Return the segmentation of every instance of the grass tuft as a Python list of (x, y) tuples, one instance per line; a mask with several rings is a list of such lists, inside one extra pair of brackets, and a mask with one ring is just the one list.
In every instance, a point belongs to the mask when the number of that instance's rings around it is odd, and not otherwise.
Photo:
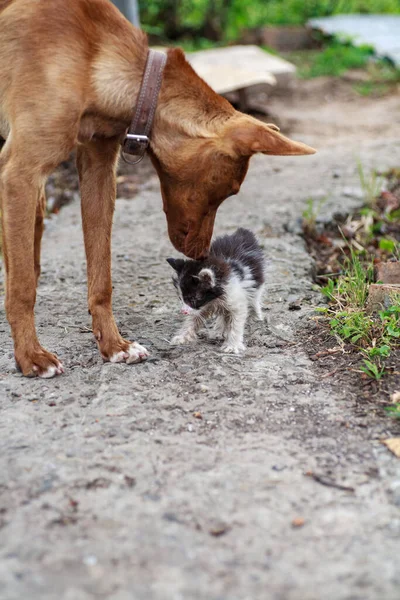
[(365, 307), (368, 293), (369, 282), (372, 281), (373, 271), (372, 264), (364, 265), (352, 248), (351, 255), (345, 262), (343, 272), (334, 282), (331, 278), (321, 291), (330, 300), (329, 307), (319, 308), (318, 312), (323, 313), (329, 320), (329, 325), (332, 332), (339, 341), (349, 343), (363, 355), (363, 365), (361, 369), (366, 375), (377, 380), (381, 379), (385, 373), (384, 362), (390, 355), (393, 349), (400, 347), (400, 294), (393, 295), (392, 305), (382, 310), (376, 315), (367, 314)]

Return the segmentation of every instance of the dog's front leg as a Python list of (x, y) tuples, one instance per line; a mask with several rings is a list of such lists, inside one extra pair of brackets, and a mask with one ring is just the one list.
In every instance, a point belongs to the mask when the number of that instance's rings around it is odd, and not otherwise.
[(36, 334), (34, 318), (34, 308), (36, 297), (36, 286), (39, 270), (40, 241), (42, 230), (41, 220), (36, 215), (43, 210), (43, 175), (36, 169), (22, 161), (18, 161), (18, 149), (13, 154), (5, 147), (0, 158), (0, 193), (2, 208), (3, 247), (6, 272), (6, 295), (5, 306), (13, 337), (16, 363), (25, 376), (37, 376), (49, 378), (62, 373), (64, 368), (57, 357), (44, 349), (40, 344)]
[(111, 233), (116, 191), (115, 174), (119, 145), (118, 140), (96, 140), (78, 148), (77, 163), (80, 181), (83, 229), (87, 262), (88, 286), (88, 306), (92, 317), (93, 331), (104, 361), (134, 363), (146, 360), (148, 353), (144, 347), (135, 342), (130, 342), (122, 338), (118, 331), (112, 311), (111, 252)]

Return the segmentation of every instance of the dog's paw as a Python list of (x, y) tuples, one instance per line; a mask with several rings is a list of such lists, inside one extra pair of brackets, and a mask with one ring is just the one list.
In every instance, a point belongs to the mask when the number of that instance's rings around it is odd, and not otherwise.
[(57, 364), (48, 366), (45, 370), (41, 369), (35, 365), (33, 367), (33, 371), (41, 378), (47, 379), (52, 378), (65, 372), (63, 364), (59, 361), (57, 361)]
[(119, 363), (124, 362), (127, 364), (133, 364), (145, 361), (150, 355), (146, 348), (142, 346), (136, 342), (131, 342), (133, 343), (129, 343), (126, 349), (115, 353), (109, 358), (109, 362), (114, 363)]
[(197, 341), (197, 336), (192, 334), (187, 333), (185, 334), (178, 334), (173, 337), (171, 341), (171, 345), (184, 345), (192, 343), (196, 341)]
[(53, 353), (48, 352), (39, 346), (39, 347), (34, 350), (21, 353), (16, 353), (16, 364), (18, 369), (24, 376), (31, 377), (37, 377), (45, 379), (48, 379), (64, 373), (64, 366)]
[(245, 345), (241, 342), (239, 342), (235, 344), (231, 343), (226, 343), (221, 346), (222, 353), (223, 352), (227, 354), (239, 354), (245, 350)]

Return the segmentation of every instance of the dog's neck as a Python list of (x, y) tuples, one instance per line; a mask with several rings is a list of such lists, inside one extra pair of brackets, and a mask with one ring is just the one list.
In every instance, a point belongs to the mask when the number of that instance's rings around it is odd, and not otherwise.
[[(192, 140), (211, 140), (219, 136), (225, 123), (237, 113), (230, 103), (220, 96), (215, 95), (206, 83), (198, 77), (179, 49), (168, 50), (168, 57), (161, 89), (151, 141), (151, 149), (158, 158), (162, 155), (166, 161), (174, 155), (174, 150), (184, 142), (188, 143)], [(186, 86), (182, 86), (182, 81), (188, 82)]]
[(127, 124), (131, 121), (132, 116), (139, 92), (147, 58), (148, 47), (138, 46), (132, 39), (133, 44), (127, 44), (122, 53), (120, 47), (109, 44), (102, 48), (93, 65), (92, 74), (92, 85), (96, 107), (101, 113), (115, 119), (123, 121)]
[[(175, 49), (168, 51), (167, 63), (165, 67), (151, 139), (151, 149), (159, 158), (173, 155), (175, 147), (184, 141), (201, 138), (205, 140), (216, 137), (224, 123), (236, 113), (233, 107), (219, 96), (217, 105), (212, 102), (209, 88), (194, 72), (180, 51)], [(131, 122), (140, 89), (145, 68), (148, 46), (135, 37), (143, 35), (138, 30), (134, 30), (135, 35), (126, 42), (123, 49), (109, 40), (102, 48), (92, 65), (92, 86), (91, 101), (81, 121), (80, 136), (82, 140), (98, 135), (111, 136), (123, 134)], [(182, 79), (187, 80), (186, 95), (182, 84)]]

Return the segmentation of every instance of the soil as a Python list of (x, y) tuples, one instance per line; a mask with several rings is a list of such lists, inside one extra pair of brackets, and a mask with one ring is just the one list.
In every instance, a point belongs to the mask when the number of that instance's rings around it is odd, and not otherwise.
[(251, 228), (259, 236), (268, 258), (268, 278), (264, 303), (265, 323), (249, 322), (246, 334), (247, 351), (242, 357), (221, 355), (215, 342), (204, 337), (196, 346), (172, 347), (168, 342), (182, 321), (165, 258), (174, 253), (167, 236), (158, 182), (145, 163), (121, 174), (133, 178), (135, 189), (122, 188), (116, 209), (113, 241), (114, 311), (123, 334), (149, 347), (151, 359), (138, 366), (103, 364), (92, 339), (86, 307), (86, 275), (78, 200), (74, 199), (48, 220), (43, 249), (43, 274), (38, 291), (37, 326), (43, 344), (60, 355), (67, 374), (54, 380), (23, 379), (15, 370), (10, 336), (4, 313), (0, 325), (0, 411), (0, 600), (90, 600), (96, 598), (118, 600), (397, 600), (399, 594), (400, 462), (380, 441), (400, 434), (400, 423), (383, 413), (392, 384), (365, 397), (365, 388), (372, 386), (353, 371), (353, 356), (337, 352), (314, 357), (337, 343), (322, 336), (313, 308), (325, 301), (312, 287), (313, 262), (299, 233), (299, 222), (308, 198), (328, 197), (321, 211), (327, 220), (336, 212), (349, 212), (362, 204), (356, 161), (359, 157), (365, 168), (390, 169), (400, 165), (400, 97), (394, 95), (372, 100), (356, 96), (345, 81), (302, 81), (290, 96), (271, 97), (271, 110), (286, 133), (319, 149), (312, 157), (255, 157), (240, 194), (221, 205), (216, 224), (216, 234), (233, 231), (238, 225)]
[(303, 235), (308, 251), (314, 260), (314, 278), (317, 284), (322, 285), (326, 284), (330, 278), (334, 278), (343, 273), (344, 264), (350, 259), (352, 252), (356, 252), (361, 262), (368, 266), (390, 261), (397, 262), (397, 256), (391, 244), (386, 248), (383, 242), (396, 244), (400, 244), (400, 170), (391, 170), (379, 176), (382, 191), (376, 193), (375, 198), (368, 201), (357, 210), (348, 214), (338, 213), (334, 214), (332, 219), (320, 218), (317, 205), (311, 208), (312, 215), (303, 215), (302, 223)]

